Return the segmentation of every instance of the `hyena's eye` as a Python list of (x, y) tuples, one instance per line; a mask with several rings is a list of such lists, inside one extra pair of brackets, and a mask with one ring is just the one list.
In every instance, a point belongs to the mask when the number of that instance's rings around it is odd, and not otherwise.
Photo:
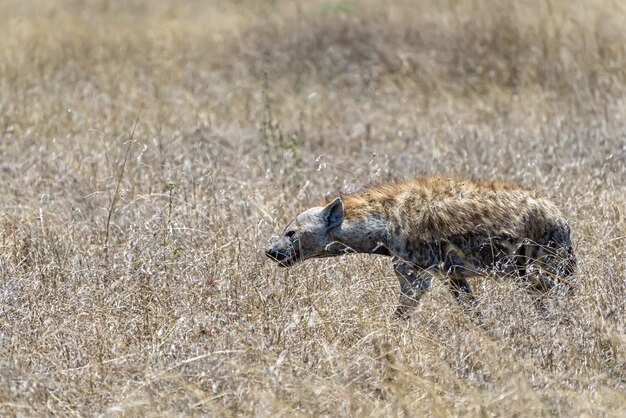
[(291, 238), (295, 235), (295, 231), (291, 230), (285, 233), (286, 237)]

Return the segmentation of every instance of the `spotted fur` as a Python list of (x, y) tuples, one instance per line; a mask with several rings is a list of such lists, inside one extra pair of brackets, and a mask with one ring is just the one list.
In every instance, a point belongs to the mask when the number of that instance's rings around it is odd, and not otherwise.
[(441, 276), (446, 279), (456, 300), (465, 308), (474, 298), (466, 278), (491, 273), (509, 275), (529, 284), (531, 290), (543, 294), (552, 288), (556, 282), (573, 274), (575, 263), (568, 222), (554, 204), (533, 192), (511, 184), (462, 179), (423, 176), (409, 181), (368, 188), (354, 194), (341, 194), (299, 214), (286, 229), (282, 237), (267, 249), (266, 253), (284, 267), (308, 258), (335, 256), (350, 252), (379, 254), (391, 256), (395, 272), (400, 281), (401, 293), (397, 314), (406, 315), (408, 309), (416, 305), (429, 286), (433, 276)]

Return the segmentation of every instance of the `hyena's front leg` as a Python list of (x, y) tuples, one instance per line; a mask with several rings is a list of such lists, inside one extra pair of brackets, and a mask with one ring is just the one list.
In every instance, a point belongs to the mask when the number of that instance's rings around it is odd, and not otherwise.
[(396, 314), (403, 318), (407, 318), (410, 310), (418, 304), (422, 296), (429, 288), (432, 278), (432, 274), (427, 270), (419, 271), (406, 262), (395, 256), (392, 261), (394, 269), (400, 283), (400, 293), (399, 304), (396, 310)]

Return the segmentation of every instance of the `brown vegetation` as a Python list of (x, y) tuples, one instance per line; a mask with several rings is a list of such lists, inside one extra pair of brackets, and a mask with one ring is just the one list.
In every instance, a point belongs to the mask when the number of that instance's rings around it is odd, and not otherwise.
[[(619, 1), (362, 1), (186, 1), (17, 1), (0, 2), (0, 414), (125, 415), (198, 414), (227, 415), (581, 416), (620, 416), (626, 409), (626, 101), (626, 9)], [(554, 200), (570, 220), (579, 263), (575, 296), (552, 298), (549, 318), (542, 319), (523, 291), (507, 280), (473, 280), (486, 325), (478, 328), (462, 315), (443, 284), (435, 284), (409, 322), (393, 320), (398, 285), (386, 258), (358, 256), (310, 261), (286, 271), (265, 260), (262, 249), (293, 215), (326, 195), (423, 172), (517, 182)]]

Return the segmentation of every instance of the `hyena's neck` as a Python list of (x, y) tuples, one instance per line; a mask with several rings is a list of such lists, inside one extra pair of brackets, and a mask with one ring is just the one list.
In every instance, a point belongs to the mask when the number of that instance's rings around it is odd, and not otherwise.
[(341, 225), (334, 229), (331, 234), (331, 238), (336, 242), (342, 244), (334, 247), (329, 248), (331, 252), (342, 253), (352, 251), (359, 253), (388, 254), (388, 246), (389, 236), (387, 223), (381, 216), (369, 216), (361, 219), (344, 219)]

